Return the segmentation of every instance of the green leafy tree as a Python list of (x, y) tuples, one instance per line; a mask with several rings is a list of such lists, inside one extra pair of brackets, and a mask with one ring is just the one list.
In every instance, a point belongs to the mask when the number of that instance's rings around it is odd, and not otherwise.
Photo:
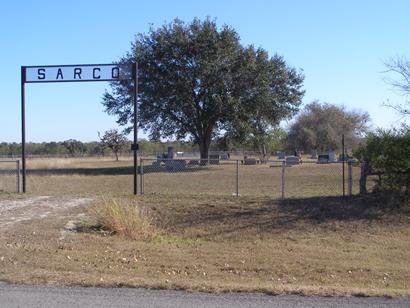
[(269, 159), (272, 152), (280, 150), (283, 148), (283, 142), (286, 136), (286, 132), (281, 128), (277, 127), (266, 131), (262, 130), (258, 131), (256, 130), (249, 134), (245, 144), (247, 144), (249, 148), (251, 148), (259, 153), (259, 157), (261, 161), (265, 162)]
[(302, 150), (308, 152), (312, 150), (325, 151), (332, 149), (334, 150), (341, 149), (341, 139), (343, 133), (345, 137), (345, 143), (351, 149), (357, 147), (368, 131), (370, 118), (368, 114), (364, 112), (346, 110), (346, 107), (334, 105), (327, 103), (320, 103), (316, 101), (305, 106), (304, 110), (299, 114), (289, 129), (286, 143), (288, 150)]
[(387, 130), (378, 130), (377, 132), (369, 134), (364, 144), (359, 147), (355, 154), (359, 160), (366, 163), (369, 167), (369, 173), (380, 175), (376, 187), (376, 189), (384, 191), (392, 192), (396, 195), (403, 197), (408, 202), (410, 195), (410, 127), (403, 125), (401, 129)]
[[(119, 62), (123, 63), (138, 62), (139, 92), (139, 126), (149, 132), (150, 140), (158, 140), (162, 138), (175, 138), (182, 141), (188, 139), (199, 146), (201, 158), (207, 158), (211, 140), (224, 134), (243, 138), (253, 127), (263, 123), (264, 127), (278, 124), (280, 120), (291, 116), (297, 111), (304, 93), (302, 89), (303, 75), (287, 65), (283, 58), (277, 55), (270, 57), (266, 51), (260, 48), (256, 49), (252, 46), (241, 46), (238, 34), (229, 25), (218, 29), (215, 22), (209, 19), (202, 21), (195, 19), (188, 25), (177, 19), (172, 22), (157, 29), (150, 29), (148, 34), (139, 34), (132, 46), (131, 51)], [(132, 119), (132, 101), (133, 89), (128, 83), (116, 82), (112, 84), (112, 91), (104, 94), (103, 103), (108, 113), (118, 116), (118, 124), (127, 125)]]
[(104, 152), (105, 148), (104, 145), (101, 144), (101, 142), (90, 142), (86, 144), (87, 148), (87, 153), (90, 155), (100, 156), (104, 156)]
[(73, 139), (68, 139), (70, 140), (63, 141), (62, 144), (66, 149), (69, 155), (73, 156), (82, 155), (86, 152), (86, 149), (84, 145), (81, 141)]
[(124, 133), (119, 132), (117, 129), (111, 129), (107, 131), (106, 131), (102, 137), (101, 137), (99, 133), (98, 134), (103, 148), (106, 147), (110, 149), (111, 149), (115, 156), (117, 162), (119, 159), (118, 154), (121, 149), (126, 145), (128, 140), (127, 139)]

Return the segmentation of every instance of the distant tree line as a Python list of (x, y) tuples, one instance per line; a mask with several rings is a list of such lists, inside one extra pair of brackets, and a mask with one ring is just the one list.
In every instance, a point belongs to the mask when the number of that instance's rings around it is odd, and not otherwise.
[[(106, 147), (99, 141), (84, 142), (73, 139), (59, 142), (42, 142), (40, 143), (30, 142), (26, 144), (26, 153), (30, 155), (47, 156), (64, 156), (71, 157), (94, 156), (110, 156), (114, 153), (110, 148)], [(151, 154), (166, 151), (167, 147), (170, 146), (174, 147), (175, 151), (197, 151), (198, 149), (192, 143), (186, 142), (168, 142), (139, 140), (140, 148), (142, 153)], [(2, 142), (0, 144), (0, 156), (21, 156), (21, 144), (13, 142), (12, 143)], [(127, 140), (119, 151), (119, 155), (131, 155), (131, 141)]]
[[(348, 110), (344, 107), (316, 101), (306, 105), (286, 130), (277, 125), (262, 132), (250, 131), (239, 139), (234, 136), (226, 135), (213, 137), (209, 147), (209, 151), (240, 151), (255, 152), (263, 162), (269, 159), (279, 151), (285, 151), (289, 154), (293, 154), (297, 150), (307, 154), (314, 150), (325, 152), (329, 150), (336, 150), (341, 151), (341, 135), (345, 135), (347, 149), (351, 151), (357, 148), (369, 131), (369, 117), (367, 113)], [(100, 141), (84, 142), (73, 139), (57, 142), (27, 143), (27, 155), (59, 155), (72, 157), (91, 156), (106, 156), (114, 154), (118, 160), (118, 155), (131, 155), (131, 141), (116, 129), (112, 129), (99, 136)], [(140, 151), (144, 156), (166, 151), (168, 146), (172, 146), (175, 151), (199, 152), (201, 147), (193, 141), (176, 140), (172, 141), (162, 141), (139, 139)], [(0, 156), (18, 156), (21, 152), (21, 146), (17, 143), (0, 143)]]

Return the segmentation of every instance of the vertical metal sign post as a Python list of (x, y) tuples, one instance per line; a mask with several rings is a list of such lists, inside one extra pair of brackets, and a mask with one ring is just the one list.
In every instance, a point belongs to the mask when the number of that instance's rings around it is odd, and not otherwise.
[[(138, 150), (139, 150), (137, 141), (138, 139), (138, 106), (137, 102), (138, 98), (138, 67), (137, 63), (134, 63), (132, 69), (133, 73), (134, 85), (134, 103), (133, 126), (134, 136), (132, 148), (133, 154), (133, 158), (134, 168), (133, 172), (134, 182), (134, 195), (137, 195), (138, 191), (138, 185), (137, 181), (138, 177), (137, 178), (138, 168)], [(142, 194), (142, 189), (141, 192)]]
[(127, 81), (134, 82), (135, 87), (134, 108), (134, 138), (132, 146), (134, 153), (134, 194), (136, 194), (137, 168), (137, 154), (138, 150), (137, 137), (137, 99), (138, 87), (137, 64), (91, 64), (69, 65), (54, 65), (32, 66), (21, 66), (21, 117), (22, 139), (22, 190), (24, 194), (27, 191), (26, 186), (26, 151), (25, 102), (25, 83), (32, 83), (68, 82), (80, 82), (103, 81), (112, 82)]
[(342, 134), (342, 179), (343, 183), (342, 185), (343, 193), (343, 197), (345, 197), (345, 141), (344, 134)]
[(25, 154), (26, 156), (25, 145), (26, 141), (25, 130), (25, 87), (26, 73), (26, 69), (25, 67), (21, 67), (21, 114), (22, 128), (21, 126), (22, 132), (22, 149), (21, 147), (22, 153), (22, 189), (23, 193), (26, 193), (26, 159)]

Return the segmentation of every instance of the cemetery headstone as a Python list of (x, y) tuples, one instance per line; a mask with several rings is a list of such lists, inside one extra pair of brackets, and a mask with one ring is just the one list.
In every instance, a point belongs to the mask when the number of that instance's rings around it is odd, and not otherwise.
[(346, 161), (350, 160), (349, 159), (349, 158), (346, 154), (343, 158), (343, 154), (339, 154), (338, 160), (339, 162), (343, 162), (343, 160)]
[(219, 165), (220, 163), (220, 155), (218, 154), (213, 154), (209, 155), (209, 163), (215, 165)]
[(165, 164), (166, 168), (167, 171), (174, 172), (182, 171), (186, 169), (186, 161), (184, 160), (167, 160)]
[(221, 153), (220, 155), (220, 159), (223, 160), (228, 160), (229, 158), (229, 157), (228, 153)]
[(299, 165), (300, 163), (300, 158), (296, 156), (289, 156), (287, 157), (286, 158), (286, 166)]
[(285, 159), (286, 157), (286, 153), (283, 151), (279, 151), (277, 157), (279, 159)]
[(161, 161), (159, 160), (155, 161), (153, 161), (152, 164), (153, 167), (157, 168), (161, 166)]
[(169, 146), (171, 147), (168, 147), (167, 152), (167, 159), (173, 159), (174, 157), (174, 152), (173, 147)]
[(325, 154), (327, 155), (318, 155), (318, 163), (321, 164), (325, 164), (329, 163), (329, 155)]
[(257, 164), (257, 160), (253, 158), (248, 158), (244, 160), (244, 165), (255, 165)]
[(336, 153), (334, 150), (330, 150), (328, 154), (329, 156), (329, 162), (333, 163), (336, 162), (337, 162)]

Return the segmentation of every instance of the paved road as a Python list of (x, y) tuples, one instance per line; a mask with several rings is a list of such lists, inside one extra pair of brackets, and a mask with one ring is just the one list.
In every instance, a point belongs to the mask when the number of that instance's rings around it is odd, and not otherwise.
[(95, 288), (67, 287), (10, 285), (0, 282), (0, 307), (12, 308), (17, 307), (139, 307), (225, 307), (318, 307), (410, 307), (410, 298), (400, 298), (396, 299), (378, 298), (338, 297), (334, 298), (328, 297), (275, 296), (271, 296), (256, 294), (224, 294), (218, 295), (199, 293), (189, 293), (181, 291), (171, 291), (136, 289), (120, 288), (113, 289)]

